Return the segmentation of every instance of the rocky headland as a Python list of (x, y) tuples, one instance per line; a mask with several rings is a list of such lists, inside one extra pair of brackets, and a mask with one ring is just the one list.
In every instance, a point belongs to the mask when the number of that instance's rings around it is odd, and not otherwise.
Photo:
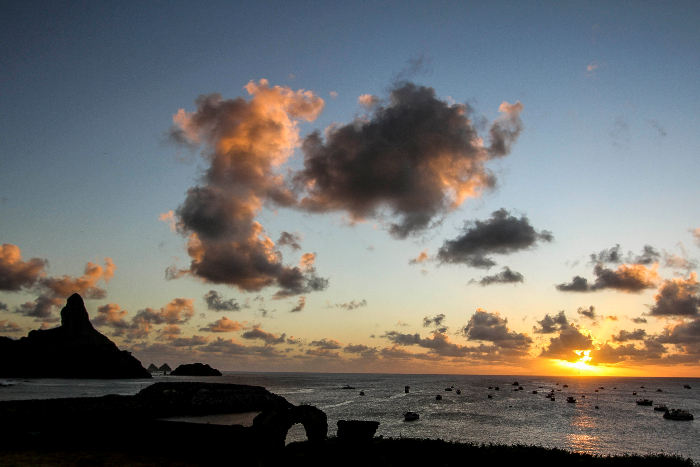
[(73, 293), (68, 299), (66, 305), (61, 311), (61, 326), (51, 329), (30, 331), (28, 336), (15, 340), (0, 336), (0, 377), (47, 378), (87, 378), (102, 379), (151, 378), (151, 375), (130, 352), (121, 350), (108, 338), (93, 328), (81, 296)]

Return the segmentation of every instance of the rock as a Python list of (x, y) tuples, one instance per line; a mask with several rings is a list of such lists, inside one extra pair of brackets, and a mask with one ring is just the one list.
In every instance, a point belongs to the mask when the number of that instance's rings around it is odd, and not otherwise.
[(150, 374), (130, 352), (121, 350), (108, 338), (94, 329), (89, 320), (89, 316), (80, 295), (74, 294), (68, 298), (66, 306), (61, 310), (61, 326), (51, 329), (30, 331), (28, 336), (16, 340), (0, 338), (0, 377), (51, 378), (151, 378)]
[(150, 373), (153, 373), (158, 371), (158, 367), (151, 363), (147, 369)]
[(346, 443), (365, 443), (371, 441), (375, 434), (380, 422), (376, 421), (340, 420), (337, 423), (338, 429), (337, 436), (340, 441)]
[(162, 374), (167, 374), (168, 371), (172, 371), (170, 367), (166, 362), (165, 364), (158, 368), (158, 371), (162, 371), (164, 373)]
[(253, 422), (253, 430), (262, 443), (274, 450), (278, 450), (284, 448), (288, 430), (297, 423), (303, 424), (309, 443), (320, 443), (326, 439), (328, 427), (327, 416), (322, 410), (310, 405), (299, 406), (265, 411), (256, 416)]
[(207, 364), (199, 363), (195, 363), (191, 364), (185, 364), (178, 366), (175, 370), (171, 371), (171, 375), (178, 376), (222, 376), (220, 371), (211, 367)]

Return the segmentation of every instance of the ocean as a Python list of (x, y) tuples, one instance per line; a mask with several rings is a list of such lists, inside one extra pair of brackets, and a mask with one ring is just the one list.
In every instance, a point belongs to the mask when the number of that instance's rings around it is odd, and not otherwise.
[[(158, 375), (152, 380), (73, 380), (51, 379), (0, 379), (0, 400), (39, 399), (71, 397), (94, 397), (109, 394), (130, 395), (157, 381), (202, 381), (262, 386), (296, 404), (311, 404), (323, 410), (329, 418), (329, 434), (335, 434), (337, 420), (375, 420), (381, 422), (376, 436), (440, 439), (481, 444), (520, 444), (562, 448), (570, 451), (604, 455), (630, 453), (642, 454), (657, 453), (677, 454), (700, 462), (700, 379), (696, 378), (659, 378), (412, 375), (292, 373), (228, 373), (220, 378), (177, 377)], [(636, 399), (652, 399), (655, 403), (664, 403), (670, 408), (684, 408), (695, 414), (699, 419), (687, 422), (667, 420), (652, 407), (636, 405)], [(189, 420), (193, 422), (228, 424), (251, 424), (254, 414), (216, 416)], [(303, 427), (297, 425), (289, 431), (288, 442), (306, 439)], [(407, 422), (402, 415), (407, 411), (419, 412), (419, 420)], [(553, 388), (555, 402), (544, 396)], [(577, 403), (566, 403), (567, 396), (575, 396)], [(404, 391), (405, 385), (410, 385), (409, 394)], [(355, 389), (342, 389), (347, 384)]]

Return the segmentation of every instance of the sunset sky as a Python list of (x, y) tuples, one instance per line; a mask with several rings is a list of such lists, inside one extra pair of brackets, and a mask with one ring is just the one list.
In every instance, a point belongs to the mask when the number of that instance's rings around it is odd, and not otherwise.
[(265, 2), (24, 2), (4, 2), (0, 16), (0, 335), (20, 338), (32, 330), (60, 325), (60, 310), (71, 293), (81, 293), (95, 328), (148, 365), (204, 362), (222, 370), (492, 374), (700, 376), (700, 287), (696, 275), (700, 253), (700, 3), (696, 1), (654, 2)]

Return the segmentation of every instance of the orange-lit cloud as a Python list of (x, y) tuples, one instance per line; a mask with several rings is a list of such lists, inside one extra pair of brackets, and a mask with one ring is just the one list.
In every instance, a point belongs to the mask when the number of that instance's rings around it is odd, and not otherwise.
[(33, 286), (41, 277), (45, 276), (45, 271), (48, 261), (37, 258), (33, 258), (27, 261), (22, 260), (21, 252), (18, 246), (10, 244), (2, 244), (0, 247), (0, 291), (7, 291), (16, 292)]
[(413, 265), (414, 264), (419, 264), (425, 262), (429, 260), (428, 251), (427, 249), (421, 252), (417, 257), (410, 260), (409, 259), (409, 264)]
[(654, 298), (656, 303), (650, 308), (651, 315), (658, 316), (697, 316), (700, 312), (700, 284), (697, 279), (697, 272), (691, 272), (687, 279), (679, 278), (674, 278), (664, 281)]
[(570, 283), (564, 283), (556, 285), (556, 289), (563, 292), (591, 292), (606, 289), (613, 289), (621, 292), (632, 293), (640, 293), (646, 289), (655, 288), (660, 280), (659, 274), (655, 271), (658, 265), (649, 268), (642, 264), (623, 264), (619, 266), (615, 270), (605, 267), (603, 263), (599, 263), (595, 265), (593, 273), (596, 275), (596, 279), (591, 285), (586, 278), (579, 276), (575, 276)]
[(247, 329), (246, 324), (246, 320), (242, 323), (228, 319), (227, 317), (223, 317), (209, 324), (205, 327), (199, 328), (199, 331), (218, 332), (216, 333), (229, 332), (233, 332), (245, 329)]

